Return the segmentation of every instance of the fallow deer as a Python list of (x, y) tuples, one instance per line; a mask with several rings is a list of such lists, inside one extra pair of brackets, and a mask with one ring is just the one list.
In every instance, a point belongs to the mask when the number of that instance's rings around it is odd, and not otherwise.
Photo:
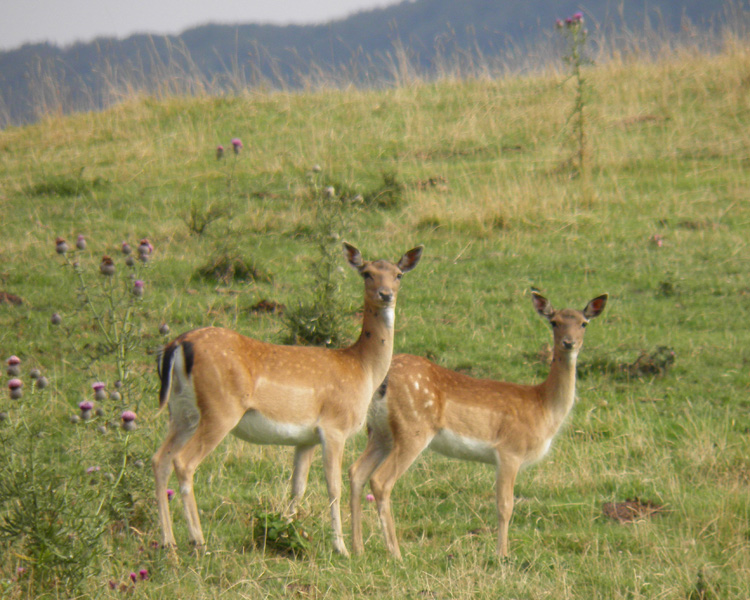
[(396, 482), (425, 448), (459, 459), (493, 464), (496, 468), (496, 505), (499, 524), (497, 554), (501, 557), (508, 556), (508, 528), (513, 508), (513, 489), (519, 468), (541, 459), (548, 450), (557, 431), (574, 404), (577, 356), (582, 346), (586, 324), (604, 310), (608, 296), (602, 295), (590, 301), (583, 311), (570, 309), (554, 310), (547, 299), (533, 291), (532, 298), (536, 311), (552, 324), (554, 343), (552, 363), (547, 379), (539, 385), (525, 385), (474, 378), (439, 366), (424, 358), (403, 354), (394, 357), (387, 377), (374, 397), (368, 412), (368, 441), (362, 456), (350, 467), (353, 546), (355, 553), (363, 553), (361, 494), (365, 484), (370, 481), (388, 551), (397, 558), (401, 558), (390, 501), (391, 492)]
[(342, 349), (276, 345), (255, 340), (228, 329), (208, 327), (186, 332), (167, 345), (157, 358), (161, 384), (159, 403), (169, 407), (169, 429), (165, 440), (153, 458), (156, 496), (163, 546), (175, 546), (175, 541), (167, 499), (167, 483), (173, 468), (177, 474), (190, 540), (197, 545), (205, 545), (193, 489), (194, 472), (203, 459), (230, 433), (248, 442), (295, 446), (291, 509), (295, 510), (297, 501), (304, 491), (315, 446), (322, 443), (324, 468), (333, 525), (335, 550), (348, 556), (343, 537), (340, 513), (341, 465), (345, 441), (363, 425), (371, 397), (386, 375), (392, 357), (395, 305), (402, 275), (416, 266), (422, 254), (422, 245), (410, 250), (396, 264), (383, 260), (365, 261), (356, 247), (344, 242), (344, 252), (349, 264), (362, 275), (365, 287), (363, 324), (360, 337), (352, 346)]

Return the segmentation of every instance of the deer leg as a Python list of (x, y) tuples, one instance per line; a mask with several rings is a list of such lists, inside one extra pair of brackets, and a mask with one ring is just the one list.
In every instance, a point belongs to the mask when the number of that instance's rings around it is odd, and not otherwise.
[(297, 446), (295, 450), (292, 480), (291, 500), (287, 510), (288, 515), (292, 516), (296, 514), (299, 501), (304, 494), (308, 480), (308, 476), (312, 461), (314, 457), (315, 445), (309, 446)]
[(420, 454), (427, 445), (428, 441), (427, 436), (419, 432), (412, 431), (408, 441), (404, 440), (394, 440), (394, 444), (389, 454), (376, 469), (370, 480), (370, 485), (376, 500), (382, 529), (388, 551), (396, 558), (400, 560), (401, 555), (391, 508), (390, 498), (392, 490), (396, 482)]
[(167, 493), (168, 481), (173, 469), (173, 460), (176, 455), (192, 435), (194, 428), (185, 429), (174, 419), (170, 419), (169, 431), (162, 445), (152, 458), (152, 466), (155, 479), (155, 490), (162, 542), (163, 547), (173, 547), (177, 545), (174, 537)]
[(215, 448), (238, 423), (243, 414), (231, 415), (224, 414), (220, 417), (215, 413), (203, 415), (197, 428), (192, 436), (176, 454), (174, 460), (174, 467), (177, 475), (188, 528), (190, 541), (199, 546), (205, 545), (205, 540), (203, 535), (193, 489), (193, 479), (195, 471), (204, 458)]
[(340, 507), (340, 502), (342, 483), (342, 464), (345, 439), (338, 434), (327, 432), (321, 432), (320, 437), (322, 441), (324, 470), (328, 491), (333, 530), (333, 539), (334, 549), (345, 557), (349, 556), (343, 537), (343, 532)]
[(177, 431), (170, 427), (167, 437), (152, 459), (152, 465), (155, 481), (155, 490), (161, 535), (162, 547), (175, 547), (176, 543), (173, 532), (170, 510), (168, 504), (167, 489), (168, 481), (173, 469), (172, 461), (175, 450), (175, 446), (178, 441)]
[(385, 439), (376, 432), (370, 431), (367, 445), (363, 453), (355, 463), (349, 468), (349, 474), (351, 490), (350, 503), (353, 553), (362, 555), (364, 548), (362, 530), (362, 507), (361, 502), (363, 489), (374, 471), (382, 462), (386, 456), (391, 441)]
[(508, 529), (514, 506), (514, 499), (513, 492), (516, 478), (520, 465), (512, 459), (500, 458), (497, 468), (496, 481), (496, 502), (498, 521), (498, 541), (497, 552), (498, 558), (503, 558), (508, 556)]

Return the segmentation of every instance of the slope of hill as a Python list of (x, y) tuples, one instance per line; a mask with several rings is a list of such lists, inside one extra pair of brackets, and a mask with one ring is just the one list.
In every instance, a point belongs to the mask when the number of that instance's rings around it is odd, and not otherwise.
[(41, 114), (100, 108), (120, 99), (124, 90), (160, 91), (179, 80), (183, 91), (207, 90), (222, 91), (260, 85), (301, 87), (323, 75), (328, 83), (381, 83), (392, 78), (398, 52), (405, 51), (411, 64), (423, 72), (444, 67), (445, 61), (459, 56), (464, 65), (492, 57), (505, 61), (518, 60), (519, 49), (539, 41), (557, 19), (583, 8), (593, 28), (603, 35), (611, 26), (642, 32), (645, 25), (661, 31), (676, 32), (687, 22), (705, 29), (738, 18), (727, 19), (728, 13), (741, 14), (747, 0), (693, 0), (677, 3), (667, 0), (638, 0), (624, 4), (613, 0), (592, 0), (584, 5), (576, 1), (531, 0), (502, 6), (492, 0), (469, 0), (459, 3), (448, 0), (416, 0), (362, 13), (326, 25), (300, 26), (241, 25), (237, 26), (207, 25), (189, 30), (178, 36), (153, 37), (138, 34), (124, 40), (103, 39), (62, 49), (46, 44), (24, 46), (16, 50), (0, 53), (0, 126), (31, 121)]
[[(0, 289), (22, 301), (0, 304), (0, 577), (3, 600), (38, 598), (234, 598), (371, 600), (396, 599), (746, 599), (750, 580), (750, 256), (748, 38), (715, 55), (675, 52), (658, 60), (616, 59), (588, 68), (585, 104), (588, 176), (580, 178), (568, 159), (576, 150), (569, 126), (575, 83), (560, 72), (361, 89), (245, 93), (229, 97), (130, 97), (108, 110), (61, 116), (0, 132), (0, 196), (3, 242), (0, 246)], [(535, 314), (528, 294), (533, 285), (559, 307), (583, 308), (587, 300), (608, 291), (608, 308), (589, 328), (580, 358), (576, 405), (545, 460), (518, 475), (509, 560), (496, 560), (495, 469), (425, 453), (399, 480), (392, 498), (404, 561), (388, 560), (374, 503), (365, 503), (366, 555), (347, 559), (333, 555), (327, 491), (318, 451), (298, 520), (293, 525), (308, 535), (297, 556), (284, 550), (286, 519), (293, 449), (227, 440), (199, 467), (194, 486), (208, 544), (206, 553), (190, 548), (178, 493), (172, 501), (178, 557), (161, 548), (150, 458), (167, 432), (167, 411), (159, 412), (153, 351), (174, 335), (205, 325), (225, 326), (259, 339), (281, 342), (294, 308), (316, 301), (316, 283), (335, 283), (344, 341), (357, 339), (363, 284), (341, 255), (341, 239), (357, 244), (367, 258), (396, 258), (419, 242), (426, 246), (421, 264), (404, 278), (396, 314), (395, 347), (472, 375), (529, 383), (542, 381), (548, 371), (550, 328)], [(6, 360), (18, 356), (22, 396), (13, 397)], [(364, 449), (364, 430), (346, 445), (346, 467)], [(243, 140), (242, 152), (216, 157), (216, 145)], [(147, 263), (137, 258), (141, 238), (154, 247)], [(135, 431), (120, 425), (125, 410), (137, 413)], [(104, 382), (108, 397), (98, 399), (92, 383)], [(116, 267), (113, 276), (102, 273), (104, 255)], [(32, 368), (48, 379), (44, 389), (32, 380)], [(219, 271), (217, 265), (239, 264), (253, 269)], [(84, 419), (80, 401), (95, 403)]]

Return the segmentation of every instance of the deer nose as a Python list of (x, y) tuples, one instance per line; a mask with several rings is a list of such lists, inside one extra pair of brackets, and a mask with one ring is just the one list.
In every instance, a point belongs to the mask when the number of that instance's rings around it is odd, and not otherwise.
[(563, 347), (567, 350), (572, 350), (574, 347), (574, 342), (570, 340), (566, 339), (562, 341), (562, 343)]
[(380, 298), (383, 302), (391, 302), (393, 299), (394, 295), (392, 291), (388, 289), (381, 289), (377, 291)]

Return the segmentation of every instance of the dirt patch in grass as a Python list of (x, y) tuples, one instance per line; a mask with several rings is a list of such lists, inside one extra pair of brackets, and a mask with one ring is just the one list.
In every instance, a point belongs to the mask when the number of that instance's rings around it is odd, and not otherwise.
[(625, 501), (605, 503), (602, 508), (603, 514), (608, 517), (621, 523), (629, 523), (648, 518), (664, 511), (664, 507), (655, 503), (634, 498)]

